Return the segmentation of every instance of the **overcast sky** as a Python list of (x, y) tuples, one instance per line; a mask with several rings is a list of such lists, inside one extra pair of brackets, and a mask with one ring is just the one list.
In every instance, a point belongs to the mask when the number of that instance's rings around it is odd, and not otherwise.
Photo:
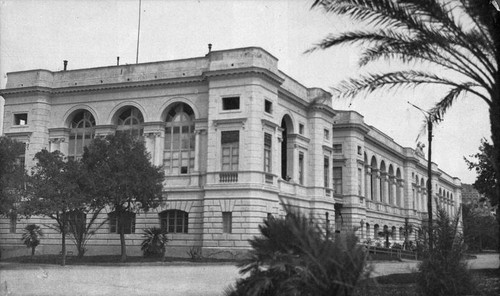
[[(204, 56), (207, 52), (207, 44), (212, 42), (214, 50), (253, 46), (261, 46), (279, 59), (278, 65), (281, 70), (308, 87), (320, 87), (327, 90), (346, 77), (355, 77), (360, 70), (356, 64), (358, 48), (345, 47), (307, 54), (302, 53), (328, 34), (351, 28), (354, 24), (344, 19), (336, 19), (319, 11), (309, 9), (312, 0), (273, 1), (185, 0), (164, 1), (156, 0), (142, 0), (142, 7), (139, 62), (148, 62)], [(120, 56), (120, 64), (135, 64), (139, 0), (82, 0), (78, 1), (48, 0), (0, 0), (0, 87), (5, 87), (7, 72), (35, 69), (62, 70), (64, 59), (69, 61), (68, 69), (95, 67), (116, 64), (116, 57)], [(472, 96), (460, 98), (447, 115), (444, 122), (435, 128), (433, 159), (443, 170), (467, 183), (475, 182), (475, 173), (467, 170), (463, 157), (476, 153), (482, 137), (490, 138), (488, 111), (485, 103)], [(377, 93), (350, 101), (334, 99), (334, 109), (355, 110), (364, 115), (366, 123), (374, 126), (388, 135), (401, 145), (414, 148), (424, 118), (422, 114), (407, 103), (409, 101), (425, 109), (431, 107), (439, 92), (434, 89), (419, 89), (395, 94)], [(426, 135), (420, 140), (426, 142)]]

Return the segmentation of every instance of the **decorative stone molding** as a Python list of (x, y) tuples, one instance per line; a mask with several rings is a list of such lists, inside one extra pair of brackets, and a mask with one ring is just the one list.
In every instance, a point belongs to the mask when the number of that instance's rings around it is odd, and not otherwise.
[(65, 142), (66, 138), (64, 137), (57, 137), (52, 138), (49, 138), (49, 143), (59, 144), (63, 142)]

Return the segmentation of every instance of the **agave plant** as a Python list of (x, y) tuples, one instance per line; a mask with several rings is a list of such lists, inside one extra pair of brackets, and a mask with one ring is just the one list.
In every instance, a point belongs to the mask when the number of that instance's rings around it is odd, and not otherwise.
[(41, 227), (35, 224), (30, 224), (25, 227), (24, 232), (21, 239), (23, 242), (27, 247), (32, 249), (31, 256), (33, 258), (35, 254), (35, 250), (38, 245), (39, 245), (41, 241), (41, 237), (43, 237), (43, 233)]
[(167, 231), (160, 228), (155, 227), (149, 228), (144, 230), (143, 238), (145, 238), (141, 244), (141, 249), (143, 252), (144, 257), (163, 257), (165, 253), (166, 249), (166, 245), (168, 241), (167, 235)]

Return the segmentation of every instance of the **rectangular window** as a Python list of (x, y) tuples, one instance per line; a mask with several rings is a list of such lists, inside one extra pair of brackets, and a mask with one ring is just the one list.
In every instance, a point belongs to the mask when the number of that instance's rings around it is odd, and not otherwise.
[(325, 140), (329, 140), (329, 130), (328, 129), (324, 129), (324, 138)]
[(221, 134), (222, 164), (222, 171), (238, 171), (239, 155), (239, 131), (222, 131)]
[(358, 155), (362, 155), (362, 147), (361, 146), (357, 146), (357, 153)]
[(328, 188), (329, 186), (329, 157), (324, 157), (324, 187)]
[(232, 213), (230, 212), (222, 212), (223, 231), (223, 233), (232, 233)]
[(265, 100), (265, 107), (264, 105), (265, 112), (271, 114), (272, 112), (272, 102), (268, 100)]
[(362, 181), (363, 177), (362, 170), (361, 168), (358, 168), (358, 195), (361, 196), (362, 196)]
[(10, 225), (9, 232), (12, 233), (16, 233), (17, 221), (17, 214), (12, 214), (10, 217)]
[(223, 98), (222, 99), (222, 104), (223, 110), (239, 110), (240, 108), (240, 97), (225, 97)]
[[(128, 234), (135, 233), (135, 226), (136, 214), (131, 212), (124, 212), (121, 217), (124, 221), (123, 222), (123, 232), (124, 234)], [(109, 219), (110, 233), (119, 233), (120, 231), (120, 225), (118, 217), (116, 213), (117, 212), (113, 212), (109, 214), (108, 215)]]
[(336, 194), (342, 194), (342, 167), (333, 167), (332, 170), (332, 182), (333, 192)]
[(28, 118), (28, 114), (26, 113), (21, 113), (17, 114), (14, 114), (14, 125), (26, 125), (27, 123)]
[(271, 134), (265, 133), (264, 136), (264, 171), (270, 173), (271, 173), (272, 168), (271, 165), (272, 159), (271, 152), (272, 142), (272, 138)]
[(334, 144), (332, 145), (333, 153), (342, 153), (342, 144)]
[(303, 124), (299, 124), (299, 134), (303, 135), (304, 133), (304, 125)]
[(303, 185), (304, 181), (304, 154), (301, 152), (299, 152), (299, 184)]

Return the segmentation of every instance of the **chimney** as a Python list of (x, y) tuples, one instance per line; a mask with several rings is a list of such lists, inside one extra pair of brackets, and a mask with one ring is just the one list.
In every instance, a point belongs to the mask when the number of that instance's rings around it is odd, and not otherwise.
[(63, 61), (64, 66), (63, 70), (66, 71), (67, 69), (67, 67), (68, 61), (66, 60)]
[(212, 48), (212, 44), (210, 42), (208, 45), (209, 54), (210, 53)]
[(117, 56), (117, 67), (119, 64), (120, 57), (118, 56)]

